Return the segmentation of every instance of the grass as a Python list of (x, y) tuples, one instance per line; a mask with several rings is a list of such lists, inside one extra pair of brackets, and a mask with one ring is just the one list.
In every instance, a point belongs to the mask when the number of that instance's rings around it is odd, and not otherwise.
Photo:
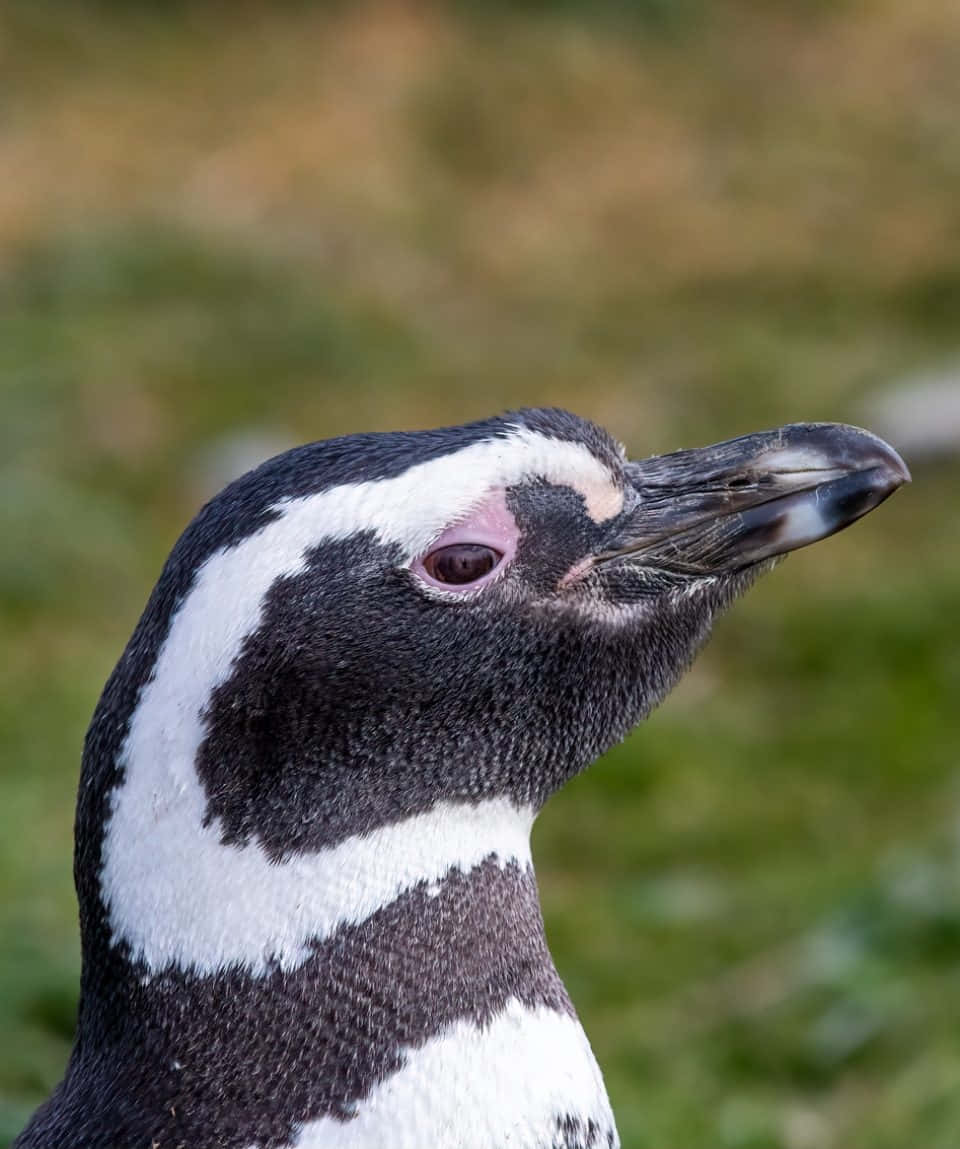
[[(521, 403), (558, 403), (605, 422), (639, 455), (801, 418), (862, 420), (869, 395), (895, 377), (954, 360), (960, 292), (960, 143), (953, 114), (960, 91), (960, 32), (948, 5), (688, 3), (680, 7), (577, 6), (249, 6), (238, 19), (219, 6), (12, 4), (4, 14), (0, 162), (17, 173), (0, 188), (0, 666), (0, 1140), (11, 1138), (61, 1073), (70, 1044), (79, 959), (70, 871), (72, 809), (82, 735), (97, 695), (177, 534), (207, 491), (211, 445), (239, 433), (295, 442), (356, 429), (455, 422)], [(789, 559), (729, 615), (692, 674), (646, 726), (553, 801), (534, 833), (552, 947), (604, 1067), (625, 1145), (634, 1149), (952, 1149), (960, 1123), (960, 868), (956, 698), (960, 696), (959, 469), (949, 463), (916, 467), (914, 486), (853, 531)]]

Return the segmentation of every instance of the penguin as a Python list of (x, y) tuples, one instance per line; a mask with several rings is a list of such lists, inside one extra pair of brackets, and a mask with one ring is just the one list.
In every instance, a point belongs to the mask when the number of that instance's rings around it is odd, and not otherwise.
[(668, 693), (706, 640), (714, 618), (787, 552), (836, 532), (874, 508), (910, 477), (898, 453), (868, 432), (836, 424), (798, 424), (636, 462), (600, 427), (559, 409), (534, 409), (440, 430), (350, 435), (291, 449), (235, 481), (201, 510), (176, 544), (97, 706), (86, 738), (77, 807), (75, 863), (83, 957), (76, 1039), (64, 1080), (14, 1143), (21, 1149), (611, 1149), (620, 1144), (601, 1074), (548, 949), (530, 854), (530, 827), (550, 795), (624, 736)]

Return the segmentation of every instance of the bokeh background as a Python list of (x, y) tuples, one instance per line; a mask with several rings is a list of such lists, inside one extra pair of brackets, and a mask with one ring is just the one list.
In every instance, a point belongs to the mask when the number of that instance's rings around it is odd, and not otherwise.
[(960, 464), (960, 10), (954, 0), (637, 0), (633, 3), (105, 3), (9, 0), (0, 19), (0, 1144), (11, 1138), (62, 1072), (72, 1035), (79, 957), (71, 873), (72, 812), (82, 736), (102, 684), (134, 624), (169, 546), (201, 502), (235, 472), (290, 444), (349, 431), (455, 423), (521, 404), (563, 404), (610, 427), (639, 456), (794, 420), (867, 422), (905, 448), (916, 482), (854, 530), (792, 557), (725, 618), (693, 673), (643, 729), (551, 803), (534, 838), (552, 948), (597, 1049), (628, 1149), (955, 1149), (960, 1140)]

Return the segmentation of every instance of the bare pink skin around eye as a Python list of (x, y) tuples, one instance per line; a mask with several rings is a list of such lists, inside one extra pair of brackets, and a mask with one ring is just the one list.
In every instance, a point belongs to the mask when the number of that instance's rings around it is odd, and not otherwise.
[[(513, 515), (508, 509), (504, 490), (499, 490), (492, 493), (480, 504), (471, 511), (466, 519), (446, 529), (431, 545), (428, 552), (413, 562), (411, 570), (429, 586), (451, 593), (470, 591), (484, 586), (498, 578), (515, 556), (520, 533)], [(455, 544), (472, 544), (490, 547), (503, 555), (495, 567), (484, 576), (468, 584), (452, 585), (440, 582), (432, 577), (425, 568), (423, 560), (436, 550)]]

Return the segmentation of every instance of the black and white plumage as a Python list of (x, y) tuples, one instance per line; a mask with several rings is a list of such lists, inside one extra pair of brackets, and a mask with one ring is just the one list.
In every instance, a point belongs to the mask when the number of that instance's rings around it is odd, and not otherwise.
[(84, 943), (78, 1035), (65, 1080), (16, 1142), (20, 1149), (327, 1149), (495, 1149), (606, 1149), (619, 1143), (600, 1073), (546, 946), (529, 849), (530, 825), (549, 795), (629, 731), (674, 685), (710, 632), (711, 622), (777, 555), (836, 531), (875, 506), (909, 476), (893, 449), (865, 432), (833, 425), (800, 425), (631, 464), (605, 431), (562, 411), (535, 410), (446, 430), (346, 437), (291, 450), (238, 480), (205, 507), (181, 537), (100, 700), (87, 737), (77, 813), (75, 870)]

